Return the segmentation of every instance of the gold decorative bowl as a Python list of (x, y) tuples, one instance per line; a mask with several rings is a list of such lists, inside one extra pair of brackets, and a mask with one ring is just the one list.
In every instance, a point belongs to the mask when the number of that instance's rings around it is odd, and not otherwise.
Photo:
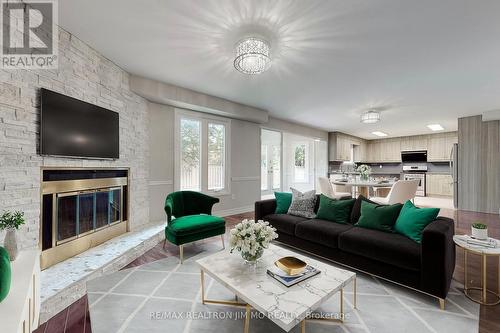
[(275, 264), (276, 266), (288, 274), (292, 276), (295, 275), (302, 273), (305, 269), (307, 265), (305, 262), (299, 259), (294, 257), (288, 256), (289, 257), (284, 257), (276, 261)]

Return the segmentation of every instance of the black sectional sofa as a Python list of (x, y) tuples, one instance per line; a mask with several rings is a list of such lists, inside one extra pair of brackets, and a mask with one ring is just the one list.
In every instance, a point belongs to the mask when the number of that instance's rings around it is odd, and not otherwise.
[(361, 200), (368, 200), (359, 196), (355, 203), (351, 215), (351, 224), (342, 224), (319, 219), (311, 219), (285, 214), (275, 214), (276, 206), (276, 200), (272, 199), (255, 202), (255, 219), (267, 221), (276, 228), (279, 235), (278, 241), (291, 246), (368, 273), (403, 285), (439, 298), (441, 308), (444, 308), (444, 300), (448, 293), (455, 265), (455, 248), (453, 240), (454, 230), (454, 220), (443, 217), (439, 217), (424, 229), (421, 244), (399, 234), (363, 228), (354, 226), (360, 215)]

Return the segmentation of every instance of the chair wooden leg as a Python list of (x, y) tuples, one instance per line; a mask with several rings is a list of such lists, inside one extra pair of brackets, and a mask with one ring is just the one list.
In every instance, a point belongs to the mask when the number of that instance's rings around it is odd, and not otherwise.
[(221, 237), (222, 245), (223, 249), (225, 249), (224, 234), (222, 234)]
[(183, 264), (183, 245), (181, 245), (179, 246), (180, 258), (180, 263)]
[(438, 297), (439, 301), (440, 309), (443, 310), (445, 309), (445, 299), (439, 298)]
[(163, 245), (163, 249), (167, 248), (166, 247), (166, 239), (164, 239)]

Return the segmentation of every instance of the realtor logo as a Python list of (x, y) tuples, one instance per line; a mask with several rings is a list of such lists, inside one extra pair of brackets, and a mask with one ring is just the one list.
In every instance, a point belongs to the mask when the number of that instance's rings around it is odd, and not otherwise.
[(1, 16), (2, 20), (1, 29), (2, 42), (0, 67), (10, 69), (53, 69), (57, 68), (58, 35), (57, 17), (57, 0), (26, 0), (22, 2), (2, 0), (1, 5)]

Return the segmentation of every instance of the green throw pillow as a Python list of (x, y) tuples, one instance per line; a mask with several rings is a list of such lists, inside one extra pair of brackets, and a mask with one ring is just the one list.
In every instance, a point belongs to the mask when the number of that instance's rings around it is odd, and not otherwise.
[(386, 205), (380, 205), (369, 203), (365, 201), (361, 201), (361, 215), (358, 221), (355, 225), (360, 227), (379, 230), (388, 232), (392, 232), (393, 227), (398, 217), (400, 212), (403, 205), (402, 204)]
[(333, 199), (321, 194), (320, 199), (319, 208), (317, 213), (316, 218), (321, 219), (332, 221), (338, 223), (344, 224), (348, 224), (350, 220), (351, 211), (354, 205), (355, 199), (339, 200)]
[(4, 300), (7, 296), (9, 292), (11, 283), (11, 265), (9, 256), (6, 250), (2, 247), (0, 247), (0, 302)]
[(395, 224), (394, 229), (398, 233), (402, 234), (418, 243), (421, 243), (423, 230), (427, 225), (435, 220), (439, 213), (440, 209), (438, 208), (419, 208), (415, 206), (412, 202), (408, 200), (404, 205)]
[(277, 214), (287, 214), (287, 213), (292, 201), (292, 193), (288, 192), (274, 192), (277, 206), (275, 212)]

